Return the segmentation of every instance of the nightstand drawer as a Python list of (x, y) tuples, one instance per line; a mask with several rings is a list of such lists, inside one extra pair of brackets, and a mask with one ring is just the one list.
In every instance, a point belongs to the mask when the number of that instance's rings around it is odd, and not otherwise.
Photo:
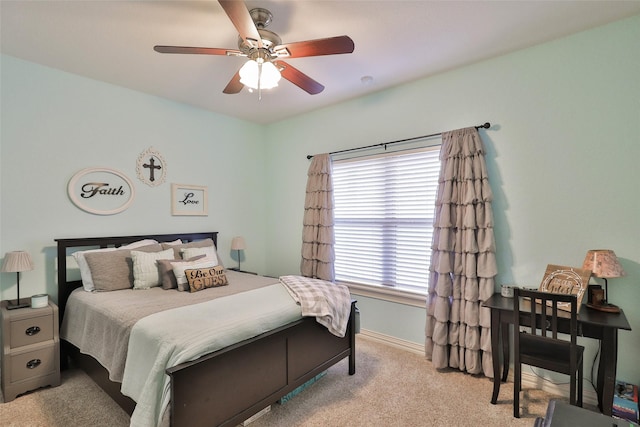
[(53, 316), (49, 313), (48, 315), (35, 317), (27, 319), (12, 321), (10, 325), (10, 347), (15, 348), (37, 343), (53, 339)]
[(48, 375), (56, 371), (55, 346), (51, 345), (50, 346), (10, 356), (10, 381), (14, 383), (25, 379)]

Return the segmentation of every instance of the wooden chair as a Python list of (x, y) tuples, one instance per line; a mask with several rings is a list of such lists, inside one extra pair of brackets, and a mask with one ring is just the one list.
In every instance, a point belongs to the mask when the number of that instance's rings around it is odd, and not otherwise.
[[(522, 380), (521, 376), (522, 364), (525, 364), (568, 375), (570, 379), (570, 404), (582, 407), (583, 383), (583, 359), (584, 347), (577, 344), (577, 300), (575, 295), (558, 294), (514, 288), (514, 297), (514, 417), (520, 418), (519, 398)], [(561, 321), (569, 321), (569, 334), (563, 338), (558, 336), (558, 321), (560, 317)], [(570, 308), (570, 312), (559, 312), (558, 303), (566, 303)], [(531, 304), (521, 304), (520, 297), (530, 297)], [(531, 331), (520, 331), (520, 326), (528, 327)], [(522, 305), (524, 312), (519, 313)]]

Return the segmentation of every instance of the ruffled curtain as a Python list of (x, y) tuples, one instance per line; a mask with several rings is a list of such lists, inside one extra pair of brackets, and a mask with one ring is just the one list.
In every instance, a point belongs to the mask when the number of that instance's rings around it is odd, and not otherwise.
[(440, 157), (441, 167), (437, 197), (428, 292), (425, 352), (436, 368), (454, 368), (473, 374), (482, 374), (492, 378), (493, 372), (490, 339), (490, 309), (481, 306), (481, 302), (494, 294), (494, 279), (497, 272), (493, 227), (492, 192), (489, 184), (482, 142), (476, 128), (467, 128), (444, 133)]
[(335, 280), (334, 262), (335, 258), (334, 247), (334, 229), (332, 167), (332, 161), (329, 154), (314, 155), (309, 167), (308, 174), (303, 222), (302, 260), (300, 269), (303, 276), (331, 281)]

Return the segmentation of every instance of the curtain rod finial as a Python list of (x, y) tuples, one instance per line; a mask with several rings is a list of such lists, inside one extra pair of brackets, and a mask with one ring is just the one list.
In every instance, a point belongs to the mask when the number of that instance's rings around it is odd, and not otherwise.
[(488, 122), (486, 122), (482, 125), (478, 127), (480, 128), (484, 128), (486, 129), (490, 128), (491, 124)]

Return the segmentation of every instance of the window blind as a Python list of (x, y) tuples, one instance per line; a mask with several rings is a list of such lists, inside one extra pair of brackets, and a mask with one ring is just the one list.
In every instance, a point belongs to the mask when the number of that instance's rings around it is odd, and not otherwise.
[(440, 164), (439, 157), (440, 145), (409, 152), (391, 153), (375, 157), (334, 161), (333, 167), (335, 234), (335, 268), (337, 280), (375, 286), (389, 286), (413, 291), (426, 292), (427, 288), (434, 214)]

